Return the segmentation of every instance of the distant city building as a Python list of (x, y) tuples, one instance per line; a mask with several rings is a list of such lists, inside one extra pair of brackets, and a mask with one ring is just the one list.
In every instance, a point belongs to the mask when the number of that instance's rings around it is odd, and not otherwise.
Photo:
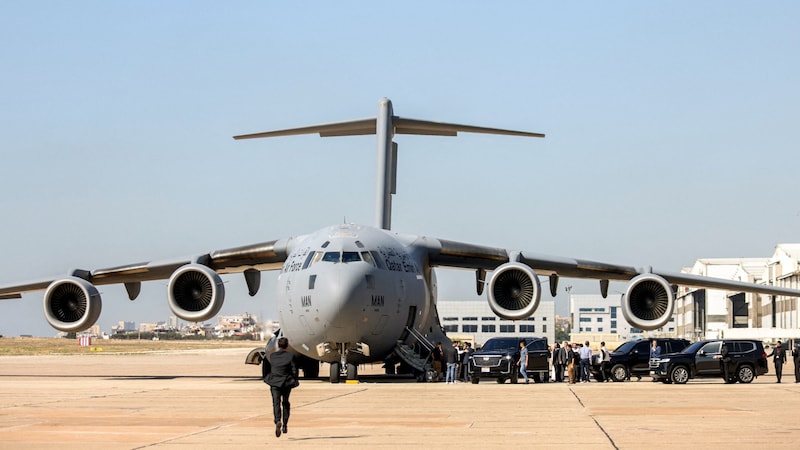
[(136, 331), (136, 326), (135, 322), (129, 321), (119, 321), (117, 325), (112, 325), (112, 334), (117, 333), (123, 333)]
[(448, 337), (472, 340), (477, 346), (482, 344), (491, 337), (498, 336), (526, 336), (547, 337), (549, 344), (555, 340), (555, 304), (551, 301), (542, 301), (533, 315), (526, 319), (516, 321), (501, 319), (492, 311), (487, 301), (470, 300), (468, 301), (438, 301), (438, 310), (440, 321)]
[(226, 336), (238, 336), (243, 334), (260, 333), (260, 328), (258, 325), (257, 317), (249, 313), (245, 313), (238, 315), (225, 315), (217, 317), (217, 324), (214, 328), (216, 335), (221, 337)]

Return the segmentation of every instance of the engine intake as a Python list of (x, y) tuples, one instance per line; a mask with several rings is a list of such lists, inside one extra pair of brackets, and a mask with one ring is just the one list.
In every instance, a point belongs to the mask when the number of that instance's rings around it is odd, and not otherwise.
[(489, 283), (488, 296), (489, 305), (493, 312), (500, 317), (507, 320), (520, 320), (531, 316), (538, 307), (541, 294), (540, 283), (538, 277), (532, 269), (526, 265), (516, 262), (510, 262), (500, 266), (494, 270)]
[(63, 332), (78, 332), (86, 330), (95, 324), (100, 315), (102, 307), (101, 297), (96, 287), (84, 279), (73, 277), (68, 277), (51, 283), (46, 290), (43, 299), (44, 312), (47, 322), (54, 328)]
[(653, 274), (641, 274), (631, 280), (622, 301), (622, 312), (628, 323), (643, 330), (654, 330), (662, 327), (668, 323), (673, 313), (675, 298), (671, 285), (661, 277)]
[(176, 316), (184, 320), (194, 322), (202, 322), (215, 316), (222, 307), (224, 300), (224, 285), (218, 274), (209, 267), (198, 264), (188, 264), (175, 271), (170, 278), (168, 288), (168, 295), (169, 307)]

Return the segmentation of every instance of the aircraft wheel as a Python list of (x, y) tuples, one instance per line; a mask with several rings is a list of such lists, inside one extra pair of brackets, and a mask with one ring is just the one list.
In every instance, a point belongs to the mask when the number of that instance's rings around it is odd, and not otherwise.
[(430, 369), (425, 372), (425, 381), (430, 382), (436, 381), (436, 372), (431, 369)]
[(338, 362), (331, 362), (330, 365), (330, 382), (333, 383), (339, 383), (340, 373), (340, 363)]
[(358, 376), (357, 367), (357, 365), (351, 363), (347, 363), (347, 380), (357, 380)]

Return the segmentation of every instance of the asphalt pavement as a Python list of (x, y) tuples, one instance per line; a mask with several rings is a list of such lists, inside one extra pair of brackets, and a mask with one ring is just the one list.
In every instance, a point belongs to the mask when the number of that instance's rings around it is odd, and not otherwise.
[(364, 375), (359, 384), (330, 384), (325, 380), (303, 380), (291, 396), (292, 414), (287, 435), (275, 438), (267, 386), (259, 379), (260, 367), (244, 365), (245, 349), (225, 349), (130, 354), (92, 354), (69, 356), (0, 356), (0, 449), (82, 449), (289, 448), (296, 447), (332, 449), (341, 448), (559, 448), (583, 446), (594, 449), (725, 448), (797, 448), (800, 430), (796, 414), (800, 407), (800, 384), (794, 383), (792, 362), (785, 366), (783, 383), (777, 384), (772, 372), (749, 384), (726, 385), (720, 380), (693, 380), (682, 386), (643, 381), (499, 385), (491, 380), (476, 384), (417, 383), (410, 379), (376, 376), (379, 366), (360, 368)]

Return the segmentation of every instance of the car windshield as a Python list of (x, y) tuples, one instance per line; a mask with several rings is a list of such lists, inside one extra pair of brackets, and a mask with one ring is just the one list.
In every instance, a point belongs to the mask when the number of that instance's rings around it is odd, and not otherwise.
[(519, 340), (515, 339), (509, 339), (501, 338), (499, 339), (491, 339), (486, 342), (481, 349), (483, 351), (512, 351), (516, 350), (519, 345)]

